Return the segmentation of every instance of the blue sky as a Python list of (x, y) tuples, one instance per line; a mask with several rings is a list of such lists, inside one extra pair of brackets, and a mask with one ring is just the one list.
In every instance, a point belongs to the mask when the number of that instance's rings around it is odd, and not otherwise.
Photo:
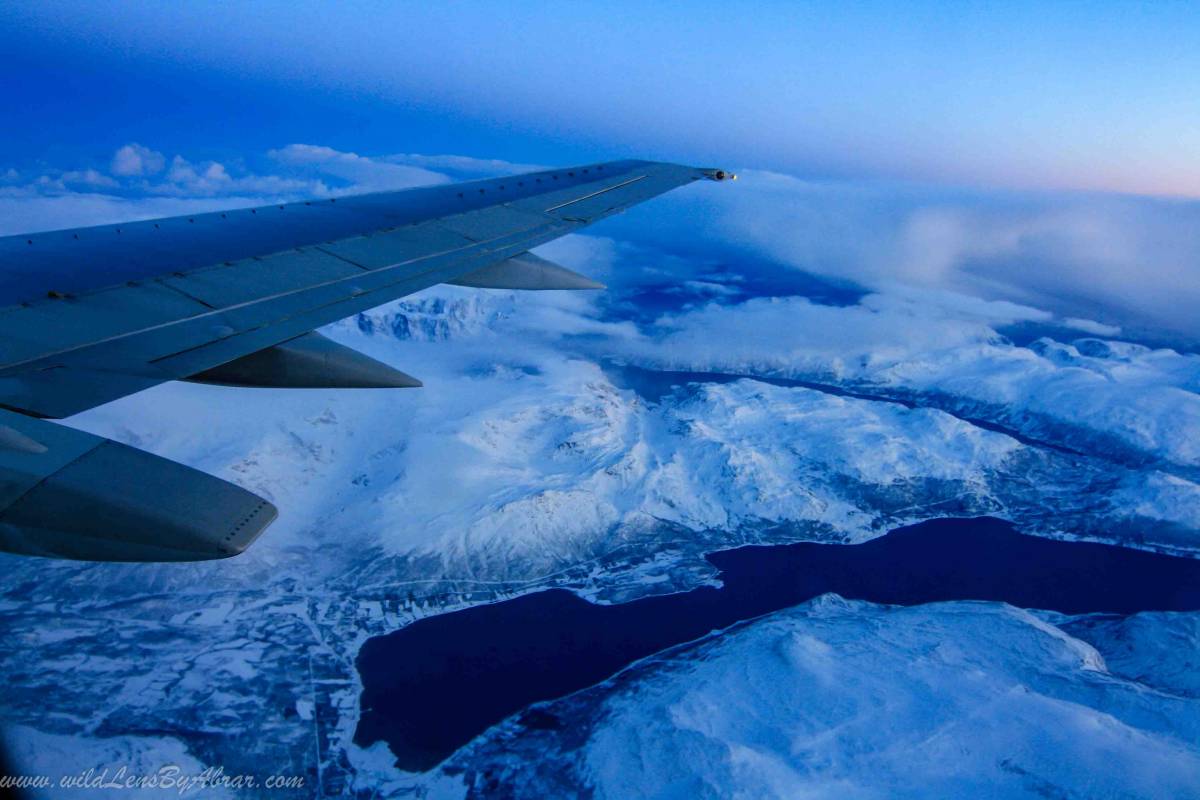
[(8, 3), (0, 25), (9, 120), (0, 128), (1, 170), (49, 164), (72, 169), (107, 164), (114, 149), (130, 142), (234, 163), (292, 142), (311, 142), (363, 153), (456, 153), (538, 163), (559, 163), (629, 155), (784, 171), (808, 177), (847, 177), (1026, 188), (1081, 189), (1200, 196), (1200, 10), (1188, 3), (758, 3), (754, 4), (530, 3), (229, 3), (53, 2)]

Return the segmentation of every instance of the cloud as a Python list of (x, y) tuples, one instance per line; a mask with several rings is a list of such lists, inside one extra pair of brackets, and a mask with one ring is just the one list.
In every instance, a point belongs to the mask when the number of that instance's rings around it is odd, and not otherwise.
[(648, 237), (658, 243), (701, 243), (717, 255), (744, 260), (750, 253), (773, 263), (880, 290), (899, 285), (938, 288), (1051, 309), (1060, 315), (1118, 325), (1167, 330), (1200, 338), (1200, 262), (1200, 202), (1111, 195), (1003, 192), (900, 185), (808, 181), (777, 173), (743, 169), (739, 183), (713, 191), (684, 191), (662, 200), (642, 218), (654, 220), (648, 231), (628, 230), (632, 238)]
[(84, 170), (67, 172), (62, 175), (61, 179), (64, 184), (76, 184), (94, 187), (114, 187), (118, 185), (117, 181), (112, 178), (97, 171), (89, 168)]
[(499, 159), (488, 159), (459, 155), (428, 155), (407, 153), (384, 156), (381, 160), (398, 164), (407, 164), (450, 174), (456, 179), (465, 180), (529, 172), (547, 169), (547, 165), (515, 162)]
[(956, 313), (950, 309), (892, 295), (870, 295), (859, 305), (844, 307), (815, 304), (803, 298), (756, 298), (734, 306), (715, 303), (681, 313), (662, 316), (644, 337), (623, 352), (642, 363), (670, 369), (727, 371), (733, 373), (822, 375), (837, 380), (855, 380), (888, 366), (909, 362), (923, 355), (976, 348), (998, 337), (991, 325), (1014, 319), (999, 315)]
[(93, 167), (66, 171), (54, 171), (28, 180), (12, 168), (0, 175), (0, 235), (92, 225), (300, 199), (445, 182), (447, 176), (425, 169), (309, 145), (291, 145), (269, 153), (276, 170), (266, 175), (216, 161), (193, 161), (178, 153), (168, 160), (163, 154), (132, 142), (116, 151), (107, 174)]
[(11, 169), (2, 177), (4, 186), (0, 186), (0, 197), (32, 197), (69, 194), (79, 191), (92, 191), (115, 188), (120, 185), (117, 180), (94, 169), (89, 168), (41, 175), (27, 183), (22, 183), (20, 174)]
[(175, 184), (183, 186), (196, 193), (210, 193), (225, 187), (230, 183), (231, 179), (223, 164), (211, 162), (198, 168), (177, 154), (172, 160), (171, 166), (167, 174), (167, 180)]
[(224, 196), (259, 196), (267, 200), (326, 196), (332, 192), (320, 178), (306, 178), (276, 175), (261, 175), (250, 173), (232, 176), (223, 163), (213, 161), (193, 163), (177, 155), (172, 160), (163, 183), (146, 185), (143, 189), (147, 194), (192, 196), (199, 197)]
[(347, 187), (359, 191), (388, 190), (443, 183), (449, 180), (444, 174), (420, 167), (392, 162), (386, 159), (369, 158), (350, 152), (342, 152), (329, 147), (306, 144), (291, 144), (281, 148), (269, 151), (268, 156), (278, 163), (286, 166), (340, 179)]
[(1061, 321), (1064, 326), (1102, 337), (1115, 337), (1120, 335), (1122, 330), (1119, 326), (1107, 325), (1092, 320), (1068, 317)]
[(126, 197), (96, 192), (35, 193), (24, 187), (8, 194), (0, 189), (0, 236), (77, 227), (107, 224), (258, 205), (263, 203), (262, 197), (231, 194), (211, 197), (175, 196)]
[(130, 143), (117, 150), (113, 157), (111, 165), (111, 171), (113, 175), (124, 177), (153, 175), (159, 173), (164, 169), (166, 162), (165, 156), (161, 153), (136, 143)]

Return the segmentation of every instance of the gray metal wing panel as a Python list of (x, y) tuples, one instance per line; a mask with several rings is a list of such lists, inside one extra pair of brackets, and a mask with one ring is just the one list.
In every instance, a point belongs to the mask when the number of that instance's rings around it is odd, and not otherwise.
[(203, 304), (161, 285), (150, 283), (98, 291), (81, 297), (48, 299), (25, 306), (16, 306), (0, 310), (0, 363), (11, 365), (130, 332), (185, 319), (208, 310)]
[[(326, 285), (243, 306), (190, 318), (168, 327), (83, 347), (55, 358), (53, 366), (0, 377), (0, 395), (5, 405), (49, 417), (67, 416), (170, 379), (187, 377), (283, 341), (320, 326), (515, 255), (558, 235), (552, 232), (532, 239), (521, 237), (500, 248), (439, 255), (417, 262), (360, 274), (350, 279), (354, 286)], [(99, 363), (107, 366), (102, 371), (94, 368)]]
[[(19, 251), (18, 278), (45, 266), (47, 278), (61, 278), (63, 258), (86, 255), (92, 267), (71, 289), (79, 294), (0, 312), (0, 335), (10, 333), (12, 341), (0, 369), (0, 405), (50, 417), (71, 414), (171, 378), (186, 377), (281, 342), (348, 315), (510, 258), (579, 227), (591, 215), (607, 214), (705, 174), (700, 170), (638, 162), (618, 162), (472, 183), (146, 222), (116, 228), (40, 234), (26, 241), (0, 240), (0, 259)], [(153, 268), (158, 272), (143, 284), (99, 290), (86, 288), (101, 274), (141, 274)], [(19, 283), (0, 269), (0, 300)], [(39, 325), (58, 332), (48, 336), (21, 321), (37, 317)]]
[(557, 237), (559, 233), (550, 233), (537, 237), (513, 240), (501, 247), (483, 252), (443, 255), (419, 263), (427, 269), (413, 275), (412, 264), (401, 268), (381, 269), (355, 281), (359, 286), (359, 294), (340, 294), (330, 302), (314, 306), (306, 311), (277, 319), (268, 327), (253, 329), (157, 360), (155, 367), (181, 377), (191, 375), (337, 320), (474, 271), (493, 263), (504, 260)]
[(618, 191), (625, 185), (644, 178), (647, 169), (643, 168), (630, 172), (611, 173), (581, 186), (574, 185), (562, 186), (556, 183), (548, 187), (546, 191), (526, 197), (516, 198), (506, 203), (509, 207), (533, 213), (546, 213), (550, 209), (561, 207), (585, 197)]
[(78, 294), (118, 284), (281, 251), (295, 247), (335, 241), (393, 227), (413, 224), (535, 196), (554, 189), (582, 187), (649, 162), (628, 161), (424, 188), (282, 204), (93, 227), (0, 237), (0, 307), (43, 298), (47, 291)]
[(201, 301), (210, 308), (224, 308), (256, 301), (295, 291), (300, 288), (330, 283), (363, 273), (362, 267), (315, 247), (299, 247), (282, 253), (242, 260), (207, 269), (196, 270), (185, 274), (160, 279), (162, 284)]
[(591, 222), (620, 211), (678, 186), (696, 179), (695, 170), (676, 168), (671, 165), (655, 165), (607, 186), (586, 194), (554, 203), (544, 209), (546, 214), (566, 219)]
[(319, 246), (322, 250), (368, 270), (384, 268), (437, 254), (454, 252), (472, 246), (473, 241), (436, 223), (427, 223), (397, 228), (369, 235), (350, 238)]
[(504, 236), (522, 233), (561, 222), (541, 213), (533, 213), (505, 205), (494, 207), (452, 215), (439, 220), (436, 224), (476, 242), (485, 242)]

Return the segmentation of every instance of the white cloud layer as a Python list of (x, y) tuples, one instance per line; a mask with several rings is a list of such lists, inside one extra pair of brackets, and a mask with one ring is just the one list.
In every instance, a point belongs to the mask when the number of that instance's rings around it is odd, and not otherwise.
[(730, 252), (751, 252), (788, 266), (882, 290), (896, 283), (955, 290), (987, 297), (1013, 300), (1112, 325), (1166, 328), (1200, 338), (1200, 262), (1200, 202), (1112, 195), (1004, 193), (909, 186), (814, 182), (776, 173), (746, 170), (737, 184), (714, 191), (682, 193), (665, 201), (673, 208), (651, 212), (662, 230), (657, 237), (689, 241), (701, 236)]
[(305, 144), (292, 144), (282, 148), (270, 151), (268, 155), (279, 164), (341, 179), (356, 191), (376, 191), (400, 189), (447, 182), (448, 178), (444, 174), (420, 167), (397, 163), (384, 159), (367, 158), (354, 153), (338, 151), (328, 147)]
[[(135, 142), (117, 149), (105, 172), (93, 167), (75, 170), (54, 171), (32, 177), (7, 169), (0, 184), (0, 235), (110, 223), (304, 198), (371, 191), (393, 190), (447, 182), (447, 174), (406, 162), (419, 159), (413, 156), (367, 157), (315, 145), (293, 144), (267, 153), (271, 171), (258, 173), (217, 161), (194, 161), (178, 154), (171, 157)], [(477, 170), (485, 174), (504, 171), (506, 162), (434, 156), (429, 163), (447, 162), (449, 168)]]

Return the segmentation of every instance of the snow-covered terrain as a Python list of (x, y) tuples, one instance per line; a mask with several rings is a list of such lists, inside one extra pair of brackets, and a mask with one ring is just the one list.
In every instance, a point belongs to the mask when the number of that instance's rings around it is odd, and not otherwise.
[[(281, 521), (255, 550), (319, 544), (333, 528), (363, 547), (379, 547), (390, 555), (434, 555), (447, 572), (529, 580), (663, 526), (735, 542), (768, 523), (810, 527), (809, 535), (857, 542), (905, 522), (937, 515), (983, 513), (1038, 520), (1040, 533), (1090, 536), (1184, 550), (1196, 548), (1200, 490), (1178, 463), (1200, 437), (1200, 419), (1189, 419), (1197, 357), (1160, 354), (1132, 345), (1105, 345), (1116, 363), (1041, 340), (1034, 349), (1007, 345), (979, 320), (949, 320), (920, 342), (897, 342), (903, 351), (890, 355), (881, 341), (901, 326), (889, 320), (878, 334), (868, 330), (877, 312), (867, 306), (819, 307), (800, 299), (698, 309), (699, 317), (745, 312), (748, 330), (711, 335), (712, 347), (757, 347), (752, 330), (784, 330), (781, 323), (755, 320), (759, 304), (785, 312), (818, 307), (865, 340), (857, 350), (839, 334), (838, 351), (873, 353), (853, 361), (877, 390), (897, 367), (953, 358), (961, 372), (1009, 380), (995, 430), (967, 421), (968, 392), (987, 392), (983, 378), (957, 383), (942, 375), (925, 394), (907, 386), (902, 403), (844, 397), (801, 386), (778, 386), (754, 380), (687, 385), (648, 401), (604, 365), (596, 352), (636, 345), (669, 360), (668, 367), (721, 369), (740, 375), (778, 371), (739, 349), (731, 362), (679, 363), (681, 329), (673, 328), (652, 352), (652, 335), (602, 321), (586, 301), (443, 288), (340, 324), (329, 331), (342, 341), (425, 378), (426, 388), (413, 392), (241, 392), (222, 388), (168, 385), (80, 416), (75, 424), (228, 477), (274, 500), (284, 510)], [(801, 367), (821, 350), (771, 337), (761, 345), (794, 364), (789, 373), (861, 389), (864, 381), (845, 374)], [(1133, 429), (1154, 432), (1139, 451), (1165, 464), (1161, 469), (1135, 469), (1103, 445)], [(1052, 407), (1075, 421), (1054, 426), (1027, 408), (1046, 403), (1058, 381), (1097, 383), (1096, 390), (1061, 391), (1084, 400)], [(1070, 445), (1075, 452), (1032, 446), (1002, 432), (1005, 423), (1021, 434)], [(828, 326), (799, 316), (797, 337)], [(1076, 355), (1064, 367), (1037, 350)], [(1021, 384), (1000, 374), (1025, 364)], [(180, 419), (214, 433), (197, 439)], [(1103, 388), (1106, 411), (1087, 407)], [(1162, 408), (1176, 393), (1185, 397), (1180, 408)], [(843, 370), (852, 359), (829, 356)]]
[[(1148, 769), (1161, 774), (1160, 795), (1196, 788), (1195, 614), (1063, 619), (975, 603), (900, 611), (827, 599), (639, 666), (612, 684), (554, 705), (573, 726), (526, 740), (510, 727), (491, 732), (451, 762), (458, 772), (419, 777), (397, 773), (381, 743), (366, 750), (352, 744), (361, 686), (353, 661), (363, 641), (431, 614), (549, 586), (567, 587), (603, 602), (682, 590), (713, 579), (705, 552), (750, 542), (862, 542), (900, 525), (937, 516), (995, 514), (1037, 535), (1098, 540), (1194, 555), (1200, 543), (1200, 356), (1116, 339), (1120, 328), (1089, 319), (930, 287), (829, 288), (820, 280), (642, 243), (574, 235), (547, 248), (546, 255), (612, 285), (606, 294), (513, 293), (440, 287), (332, 326), (325, 333), (424, 380), (423, 390), (277, 392), (170, 383), (67, 420), (71, 424), (204, 469), (273, 499), (282, 517), (249, 551), (230, 561), (184, 565), (81, 564), (1, 556), (0, 625), (11, 643), (0, 659), (13, 754), (37, 769), (78, 772), (114, 761), (305, 776), (308, 796), (419, 790), (460, 797), (479, 776), (499, 774), (521, 791), (582, 780), (610, 797), (658, 787), (693, 794), (891, 796), (914, 784), (936, 787), (934, 794), (971, 794), (993, 779), (1002, 794), (1088, 792), (1095, 769), (1132, 795), (1147, 794)], [(1020, 345), (1004, 332), (1022, 324), (1043, 326), (1047, 334)], [(502, 756), (546, 746), (545, 764)], [(572, 729), (587, 746), (572, 752)]]
[[(590, 791), (595, 798), (800, 798), (1043, 797), (1132, 798), (1187, 797), (1200, 793), (1200, 705), (1191, 676), (1177, 672), (1179, 652), (1194, 654), (1199, 646), (1193, 615), (1135, 615), (1124, 626), (1157, 631), (1153, 639), (1171, 641), (1176, 659), (1162, 662), (1153, 641), (1130, 641), (1109, 622), (1086, 617), (1055, 620), (1000, 604), (960, 602), (897, 609), (827, 596), (643, 661), (614, 680), (539, 708), (556, 722), (525, 730), (514, 719), (477, 740), (454, 759), (477, 797), (551, 797)], [(427, 783), (432, 796), (461, 796), (461, 785), (443, 776)]]
[(658, 320), (662, 334), (628, 343), (631, 360), (664, 368), (806, 378), (871, 390), (1002, 423), (1016, 431), (1137, 466), (1154, 466), (1194, 478), (1200, 475), (1200, 356), (1088, 338), (1066, 343), (1043, 339), (1026, 348), (1013, 346), (996, 333), (996, 326), (1036, 318), (1036, 310), (941, 294), (917, 293), (869, 296), (851, 308), (818, 305), (804, 298), (760, 298), (736, 305), (709, 304)]

